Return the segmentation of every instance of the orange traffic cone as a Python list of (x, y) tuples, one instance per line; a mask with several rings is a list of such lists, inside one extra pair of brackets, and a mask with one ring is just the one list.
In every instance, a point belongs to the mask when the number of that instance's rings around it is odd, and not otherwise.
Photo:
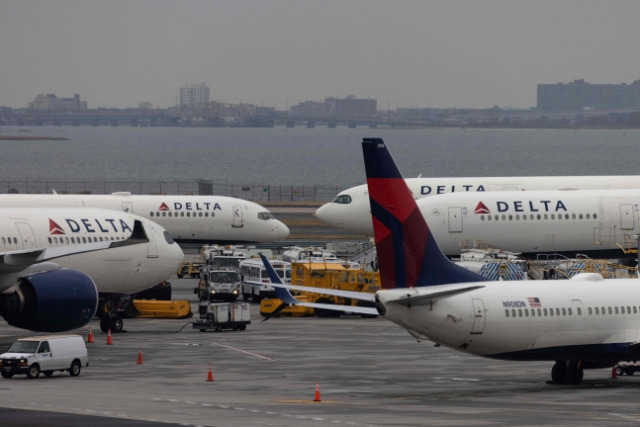
[(212, 373), (212, 370), (211, 363), (209, 363), (209, 368), (206, 382), (212, 382), (214, 381)]
[(108, 331), (108, 332), (106, 344), (108, 345), (112, 345), (112, 341), (111, 332), (109, 328)]
[(321, 402), (319, 387), (319, 383), (317, 382), (316, 382), (316, 387), (314, 395), (314, 397), (313, 401), (316, 402)]
[(137, 359), (136, 365), (137, 364), (143, 364), (142, 357), (141, 348), (139, 348)]
[(88, 336), (87, 343), (92, 343), (94, 342), (91, 328), (90, 326)]

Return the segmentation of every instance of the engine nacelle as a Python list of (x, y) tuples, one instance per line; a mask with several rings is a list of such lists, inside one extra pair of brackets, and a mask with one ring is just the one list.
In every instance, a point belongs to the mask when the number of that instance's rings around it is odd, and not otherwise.
[(62, 332), (78, 328), (87, 324), (94, 317), (98, 303), (98, 291), (94, 282), (89, 276), (79, 271), (70, 269), (59, 269), (34, 274), (21, 278), (18, 283), (4, 293), (0, 295), (0, 313), (9, 324), (15, 327), (41, 332)]

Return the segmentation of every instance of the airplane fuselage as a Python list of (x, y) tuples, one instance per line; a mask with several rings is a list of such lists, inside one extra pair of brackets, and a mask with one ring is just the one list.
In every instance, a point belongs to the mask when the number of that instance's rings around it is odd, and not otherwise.
[(385, 308), (385, 317), (405, 328), (416, 338), (427, 339), (448, 347), (476, 355), (506, 360), (538, 360), (579, 359), (593, 364), (602, 363), (612, 365), (621, 360), (636, 360), (640, 353), (626, 347), (638, 341), (638, 325), (640, 321), (640, 279), (603, 279), (598, 274), (586, 273), (566, 281), (478, 282), (482, 287), (441, 298), (436, 297), (426, 304), (404, 304), (393, 301), (407, 296), (418, 297), (422, 294), (437, 292), (462, 286), (462, 284), (422, 288), (383, 290), (378, 292), (378, 298)]
[(455, 193), (421, 199), (416, 202), (442, 252), (450, 256), (458, 255), (463, 248), (473, 246), (479, 242), (496, 248), (519, 253), (529, 257), (542, 253), (557, 253), (572, 257), (578, 253), (594, 257), (624, 257), (623, 249), (637, 248), (637, 235), (640, 231), (640, 190), (577, 190), (569, 191)]
[[(436, 195), (468, 193), (482, 193), (500, 191), (530, 191), (572, 189), (640, 189), (640, 175), (636, 176), (567, 176), (513, 177), (421, 178), (407, 178), (405, 181), (415, 199), (421, 199)], [(316, 211), (316, 216), (328, 225), (367, 236), (373, 236), (368, 190), (366, 184), (341, 191), (333, 201), (322, 206)]]
[(94, 207), (118, 210), (135, 214), (157, 223), (166, 229), (177, 242), (192, 243), (217, 242), (224, 243), (249, 242), (268, 242), (286, 238), (290, 232), (285, 224), (274, 218), (268, 210), (258, 204), (240, 199), (221, 196), (211, 196), (133, 195), (129, 193), (116, 193), (109, 195), (68, 195), (58, 194), (36, 195), (0, 195), (0, 205), (18, 207), (35, 206), (82, 207)]
[[(0, 255), (17, 251), (28, 251), (40, 248), (57, 248), (101, 242), (126, 240), (132, 233), (136, 219), (142, 222), (149, 241), (139, 245), (130, 245), (103, 250), (76, 254), (56, 258), (54, 262), (61, 267), (79, 270), (91, 277), (100, 293), (132, 294), (149, 288), (167, 279), (182, 263), (183, 253), (176, 243), (169, 241), (165, 235), (166, 231), (157, 224), (138, 216), (113, 210), (89, 208), (76, 209), (60, 208), (0, 208)], [(8, 288), (14, 284), (17, 277), (38, 269), (38, 264), (24, 266), (8, 264), (1, 267), (4, 274), (0, 274), (0, 291)]]

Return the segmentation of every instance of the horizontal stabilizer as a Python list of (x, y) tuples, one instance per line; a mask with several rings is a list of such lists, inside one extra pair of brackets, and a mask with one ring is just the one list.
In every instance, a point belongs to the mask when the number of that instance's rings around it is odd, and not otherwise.
[(435, 300), (467, 292), (485, 287), (485, 285), (472, 283), (465, 283), (453, 285), (443, 285), (436, 288), (432, 287), (423, 287), (404, 289), (396, 289), (382, 290), (378, 292), (379, 300), (384, 304), (398, 304), (408, 306), (416, 306), (429, 304)]

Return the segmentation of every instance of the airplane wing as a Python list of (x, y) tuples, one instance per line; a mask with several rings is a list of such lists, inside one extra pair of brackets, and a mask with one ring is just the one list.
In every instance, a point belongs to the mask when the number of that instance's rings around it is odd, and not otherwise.
[(116, 241), (108, 241), (74, 245), (52, 247), (4, 252), (0, 252), (0, 273), (12, 273), (21, 271), (30, 266), (37, 263), (41, 263), (65, 256), (94, 251), (143, 243), (147, 243), (149, 241), (143, 226), (139, 220), (135, 220), (133, 231), (130, 237), (124, 240)]
[(310, 303), (299, 301), (291, 294), (289, 290), (298, 290), (327, 295), (341, 296), (341, 297), (361, 300), (371, 302), (375, 302), (375, 294), (349, 291), (344, 291), (335, 289), (319, 288), (294, 285), (285, 285), (272, 267), (267, 259), (263, 254), (259, 254), (269, 275), (271, 281), (271, 285), (275, 288), (277, 296), (282, 300), (284, 305), (296, 305), (306, 307), (337, 311), (370, 315), (378, 315), (378, 311), (374, 307), (356, 306), (351, 306), (332, 304)]

